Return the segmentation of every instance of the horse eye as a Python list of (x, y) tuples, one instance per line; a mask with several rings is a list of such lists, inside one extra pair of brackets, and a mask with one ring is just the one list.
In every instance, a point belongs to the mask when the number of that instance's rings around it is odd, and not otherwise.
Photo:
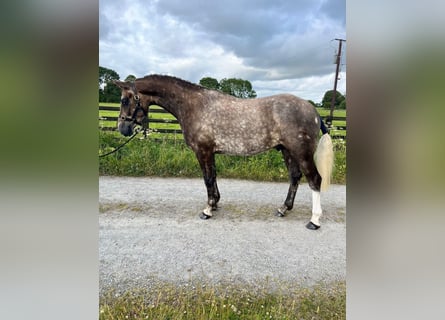
[(127, 106), (129, 105), (129, 99), (130, 98), (126, 97), (122, 99), (121, 102), (122, 105)]

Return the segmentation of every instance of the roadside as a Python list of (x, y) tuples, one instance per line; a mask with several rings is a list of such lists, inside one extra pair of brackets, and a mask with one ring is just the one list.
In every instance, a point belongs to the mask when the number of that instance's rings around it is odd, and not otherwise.
[(283, 202), (287, 192), (288, 184), (221, 179), (218, 183), (221, 194), (220, 208), (215, 212), (212, 219), (205, 221), (198, 219), (198, 213), (205, 207), (206, 191), (202, 179), (138, 178), (100, 176), (99, 181), (99, 223), (100, 291), (114, 290), (122, 291), (132, 288), (149, 288), (165, 282), (181, 285), (198, 282), (204, 284), (245, 284), (249, 286), (303, 285), (310, 286), (321, 282), (326, 283), (345, 280), (346, 266), (345, 185), (333, 185), (328, 192), (322, 194), (322, 206), (324, 210), (321, 229), (314, 231), (308, 230), (304, 227), (311, 214), (311, 191), (306, 184), (301, 185), (297, 193), (294, 209), (284, 218), (278, 218), (273, 215), (274, 211)]

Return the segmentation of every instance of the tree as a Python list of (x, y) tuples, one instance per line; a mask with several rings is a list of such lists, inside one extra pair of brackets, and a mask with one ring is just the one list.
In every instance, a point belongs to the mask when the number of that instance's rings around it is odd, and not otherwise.
[(114, 80), (119, 80), (120, 78), (117, 72), (111, 69), (99, 66), (99, 87), (102, 87), (108, 83), (113, 81)]
[(251, 83), (247, 80), (236, 78), (225, 78), (220, 81), (219, 86), (220, 84), (220, 90), (228, 94), (241, 98), (254, 98), (257, 96), (255, 90), (252, 89)]
[(99, 101), (104, 102), (119, 102), (120, 100), (121, 92), (119, 88), (111, 82), (114, 80), (119, 80), (120, 78), (117, 72), (111, 69), (99, 66)]
[(219, 90), (225, 93), (241, 98), (256, 98), (256, 92), (252, 88), (251, 83), (247, 80), (240, 79), (236, 78), (224, 78), (219, 83), (217, 79), (210, 77), (203, 77), (199, 82), (199, 84), (205, 87), (210, 89)]
[[(326, 91), (321, 103), (323, 108), (331, 109), (331, 104), (332, 96), (334, 91), (333, 90), (329, 90), (327, 91)], [(345, 98), (340, 92), (336, 91), (336, 95), (335, 99), (334, 108), (339, 108), (339, 106), (341, 103), (341, 102), (345, 100)]]
[(208, 77), (203, 77), (199, 82), (200, 85), (210, 89), (219, 90), (220, 88), (220, 86), (218, 80), (214, 78)]
[(121, 89), (113, 83), (109, 82), (105, 87), (103, 91), (104, 95), (104, 100), (101, 102), (112, 102), (117, 103), (115, 102), (120, 102), (121, 98)]
[(131, 74), (127, 76), (124, 81), (129, 82), (134, 82), (136, 80), (136, 76), (135, 76)]

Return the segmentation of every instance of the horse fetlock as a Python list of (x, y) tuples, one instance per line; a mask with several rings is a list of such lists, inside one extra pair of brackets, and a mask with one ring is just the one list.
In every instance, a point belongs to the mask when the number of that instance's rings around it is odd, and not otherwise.
[(294, 203), (292, 202), (294, 202), (293, 199), (292, 200), (286, 201), (284, 206), (282, 207), (286, 207), (286, 210), (292, 210), (293, 208)]
[(275, 214), (276, 216), (280, 217), (284, 217), (286, 212), (288, 209), (286, 205), (284, 205), (277, 209), (277, 210)]
[(212, 218), (212, 208), (209, 204), (203, 211), (203, 212), (199, 213), (201, 214), (199, 215), (201, 219), (205, 220), (210, 218), (211, 216)]
[(218, 200), (216, 199), (209, 199), (208, 202), (208, 207), (211, 207), (211, 210), (216, 210), (217, 208), (217, 204)]

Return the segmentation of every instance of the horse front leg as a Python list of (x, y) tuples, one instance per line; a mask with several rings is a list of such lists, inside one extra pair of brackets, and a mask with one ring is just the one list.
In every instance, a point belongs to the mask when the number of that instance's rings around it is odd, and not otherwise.
[(214, 194), (215, 204), (213, 208), (215, 211), (217, 208), (217, 203), (219, 202), (220, 198), (220, 193), (217, 185), (216, 178), (216, 166), (214, 172), (215, 172), (214, 181)]
[(207, 206), (199, 215), (201, 219), (209, 219), (212, 215), (212, 211), (217, 209), (217, 204), (220, 198), (220, 194), (217, 186), (216, 179), (216, 171), (215, 158), (213, 152), (197, 152), (197, 157), (203, 172), (204, 182), (207, 189), (207, 193), (208, 197)]

